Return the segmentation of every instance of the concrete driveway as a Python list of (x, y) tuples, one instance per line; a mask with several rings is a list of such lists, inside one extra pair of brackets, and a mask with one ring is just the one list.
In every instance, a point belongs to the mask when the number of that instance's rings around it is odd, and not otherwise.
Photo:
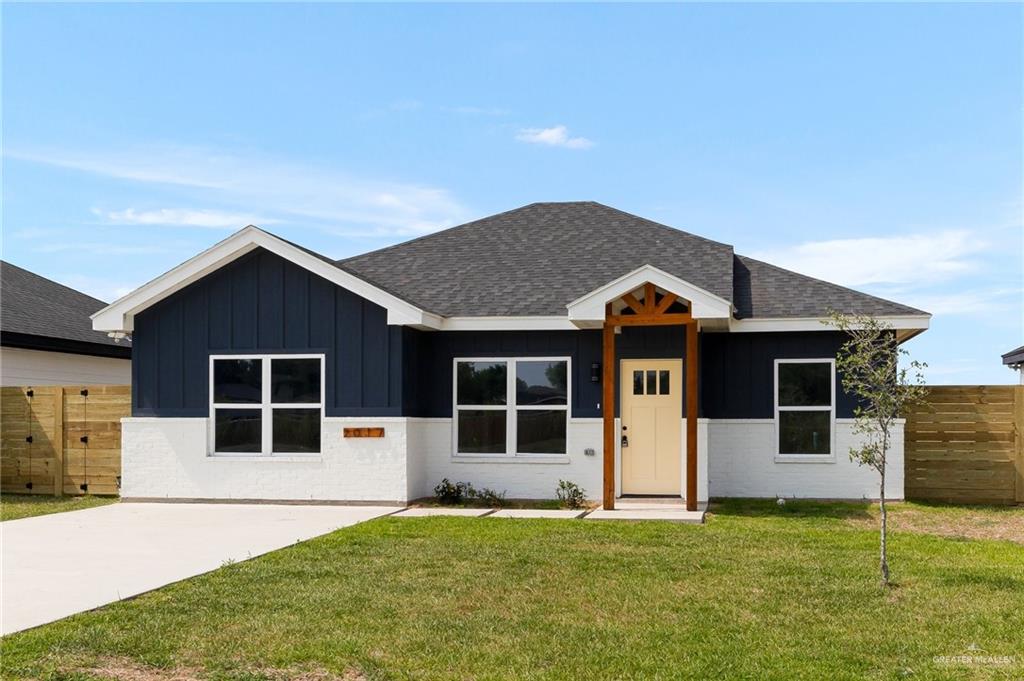
[(2, 561), (0, 581), (0, 634), (6, 634), (60, 619), (218, 568), (227, 560), (240, 561), (396, 511), (400, 507), (217, 504), (120, 503), (109, 506), (2, 522)]

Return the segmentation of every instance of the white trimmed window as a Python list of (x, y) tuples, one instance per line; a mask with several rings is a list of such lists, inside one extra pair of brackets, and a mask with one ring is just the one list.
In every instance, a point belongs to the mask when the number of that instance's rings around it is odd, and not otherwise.
[(453, 439), (455, 456), (524, 456), (565, 455), (567, 451), (567, 427), (570, 401), (569, 386), (569, 358), (458, 358), (454, 360), (453, 381)]
[(777, 438), (777, 457), (794, 460), (831, 460), (834, 456), (835, 391), (835, 362), (831, 359), (781, 359), (775, 361), (775, 419)]
[(324, 398), (324, 355), (287, 354), (283, 355), (219, 355), (210, 357), (210, 377), (211, 453), (219, 455), (241, 455), (258, 456), (319, 454), (321, 450), (321, 432)]

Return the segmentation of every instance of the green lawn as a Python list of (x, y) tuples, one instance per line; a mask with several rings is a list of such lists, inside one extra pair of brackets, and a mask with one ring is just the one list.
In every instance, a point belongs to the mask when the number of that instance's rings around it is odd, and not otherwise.
[[(1024, 674), (1024, 545), (1013, 541), (938, 536), (909, 522), (891, 537), (893, 575), (900, 585), (886, 592), (877, 585), (876, 537), (867, 505), (740, 502), (719, 505), (704, 526), (571, 520), (508, 520), (488, 518), (382, 518), (96, 611), (6, 638), (0, 642), (4, 677), (159, 679), (278, 679), (291, 678), (616, 679), (639, 678), (854, 679), (1021, 678)], [(948, 535), (953, 515), (961, 527), (986, 526), (994, 518), (1020, 528), (1024, 510), (948, 509), (907, 504), (893, 518), (941, 516), (934, 531)], [(976, 656), (1017, 656), (1013, 664), (944, 664), (935, 657), (960, 655), (974, 644)]]
[(116, 502), (116, 497), (74, 496), (57, 497), (41, 495), (2, 494), (0, 498), (0, 521), (4, 521), (67, 511), (71, 511), (100, 506)]

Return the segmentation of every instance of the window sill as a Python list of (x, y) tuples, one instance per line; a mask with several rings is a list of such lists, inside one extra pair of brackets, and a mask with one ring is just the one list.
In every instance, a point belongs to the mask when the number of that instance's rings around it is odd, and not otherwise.
[(774, 458), (775, 463), (836, 463), (835, 456), (831, 454), (823, 455), (777, 454)]
[(472, 463), (517, 464), (569, 464), (571, 460), (568, 455), (486, 455), (482, 456), (476, 455), (451, 455), (451, 463)]
[(290, 462), (312, 463), (323, 462), (323, 454), (278, 455), (264, 455), (232, 454), (210, 453), (205, 458), (209, 461), (257, 462), (272, 462), (285, 463)]

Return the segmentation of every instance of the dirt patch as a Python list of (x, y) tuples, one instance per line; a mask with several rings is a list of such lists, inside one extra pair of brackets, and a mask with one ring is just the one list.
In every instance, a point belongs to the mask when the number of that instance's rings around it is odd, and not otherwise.
[[(891, 531), (920, 533), (946, 537), (968, 539), (1003, 540), (1024, 544), (1024, 508), (1014, 507), (999, 508), (945, 507), (932, 507), (913, 504), (893, 504), (889, 509), (889, 527)], [(865, 516), (847, 518), (846, 523), (861, 528), (877, 528), (879, 513), (877, 507), (872, 507)]]
[(258, 679), (269, 681), (367, 681), (368, 677), (358, 670), (350, 669), (339, 675), (317, 668), (284, 669), (268, 668), (245, 668), (213, 674), (197, 668), (189, 667), (162, 668), (143, 665), (126, 658), (104, 658), (95, 665), (75, 670), (96, 678), (114, 681), (209, 681), (214, 678), (228, 680), (234, 678), (250, 680)]

